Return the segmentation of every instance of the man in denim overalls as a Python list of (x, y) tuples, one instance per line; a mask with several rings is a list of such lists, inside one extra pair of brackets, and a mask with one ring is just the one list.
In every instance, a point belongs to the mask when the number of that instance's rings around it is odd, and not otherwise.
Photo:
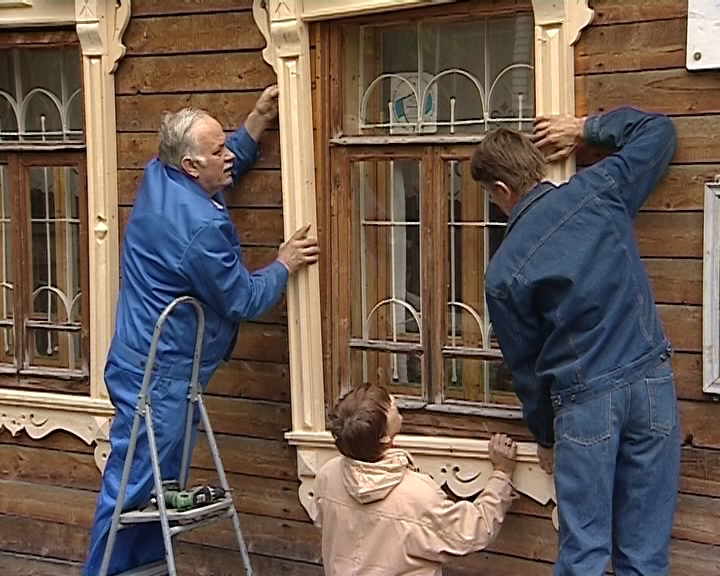
[[(554, 576), (601, 576), (611, 558), (616, 576), (662, 576), (668, 574), (668, 552), (679, 478), (680, 448), (676, 398), (669, 359), (673, 351), (664, 334), (647, 275), (633, 236), (633, 219), (666, 170), (677, 145), (674, 126), (667, 117), (625, 108), (585, 119), (558, 117), (536, 119), (533, 145), (527, 137), (505, 128), (489, 134), (476, 150), (472, 163), (473, 174), (509, 219), (505, 238), (486, 270), (486, 296), (492, 325), (513, 377), (513, 385), (523, 406), (524, 420), (537, 441), (540, 463), (548, 473), (554, 470), (559, 516), (559, 549)], [(542, 180), (546, 162), (566, 158), (580, 142), (615, 149), (616, 153), (579, 172), (560, 187)]]

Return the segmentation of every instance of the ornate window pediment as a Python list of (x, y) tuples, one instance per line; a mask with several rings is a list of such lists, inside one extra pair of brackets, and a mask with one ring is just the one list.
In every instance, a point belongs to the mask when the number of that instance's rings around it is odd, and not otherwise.
[[(431, 0), (255, 0), (253, 9), (257, 24), (267, 41), (264, 57), (277, 73), (280, 90), (280, 125), (284, 202), (284, 222), (286, 235), (305, 223), (317, 224), (310, 57), (307, 22), (406, 8), (428, 6), (441, 3)], [(307, 509), (315, 473), (324, 462), (336, 454), (330, 433), (325, 429), (325, 387), (323, 381), (321, 333), (320, 277), (315, 266), (293, 278), (288, 289), (288, 304), (293, 430), (286, 435), (290, 443), (297, 446), (301, 501)], [(594, 15), (584, 0), (533, 0), (534, 26), (535, 114), (575, 113), (573, 46)], [(490, 464), (487, 458), (487, 441), (465, 439), (403, 435), (397, 438), (398, 445), (411, 451), (419, 467), (459, 496), (468, 497), (480, 492), (489, 474)], [(514, 480), (518, 490), (543, 504), (555, 500), (551, 479), (539, 469), (534, 444), (524, 443), (519, 446), (520, 457)], [(566, 180), (574, 171), (574, 162), (570, 160), (563, 165), (553, 167), (549, 177), (557, 181)]]

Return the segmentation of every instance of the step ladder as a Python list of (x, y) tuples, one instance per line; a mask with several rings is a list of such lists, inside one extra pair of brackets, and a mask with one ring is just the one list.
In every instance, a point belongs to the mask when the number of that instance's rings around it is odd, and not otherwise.
[[(209, 525), (229, 517), (232, 521), (246, 576), (252, 576), (252, 569), (235, 507), (198, 382), (200, 361), (204, 331), (204, 311), (197, 300), (187, 295), (176, 299), (165, 308), (155, 325), (141, 388), (138, 397), (133, 424), (116, 503), (99, 576), (106, 576), (118, 531), (142, 523), (157, 522), (161, 524), (165, 548), (165, 560), (123, 572), (117, 576), (177, 576), (173, 544), (178, 534)], [(149, 395), (150, 382), (162, 328), (167, 318), (178, 305), (191, 304), (195, 309), (198, 321), (190, 384), (188, 392), (188, 404), (179, 485), (181, 490), (185, 490), (191, 454), (191, 442), (194, 407), (199, 410), (219, 481), (226, 494), (219, 500), (206, 506), (181, 512), (168, 510), (163, 495), (163, 487)], [(127, 511), (122, 510), (137, 442), (141, 418), (145, 422), (154, 480), (157, 510)]]

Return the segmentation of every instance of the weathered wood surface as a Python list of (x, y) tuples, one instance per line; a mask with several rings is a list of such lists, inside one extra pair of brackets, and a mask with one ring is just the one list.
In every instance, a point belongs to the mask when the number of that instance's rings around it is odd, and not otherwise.
[(593, 26), (656, 20), (683, 18), (687, 17), (687, 0), (637, 0), (630, 2), (623, 0), (590, 0), (589, 4), (595, 11)]
[(145, 18), (132, 18), (124, 35), (124, 43), (127, 47), (127, 56), (183, 54), (213, 53), (262, 50), (267, 43), (255, 23), (251, 11), (198, 14), (189, 19), (186, 15), (167, 15)]
[[(133, 19), (145, 16), (171, 15), (186, 14), (184, 15), (220, 12), (230, 12), (251, 10), (252, 6), (252, 0), (132, 0), (132, 13)], [(188, 25), (192, 27), (192, 20), (189, 20)]]
[(116, 93), (122, 95), (196, 92), (261, 90), (276, 82), (276, 77), (271, 67), (263, 60), (260, 52), (235, 52), (212, 54), (162, 55), (150, 57), (126, 57), (121, 63), (116, 76)]
[(218, 120), (226, 131), (230, 131), (240, 126), (254, 106), (262, 91), (257, 91), (230, 92), (158, 94), (148, 94), (129, 96), (120, 96), (116, 97), (117, 115), (117, 132), (157, 132), (161, 115), (166, 111), (176, 111), (184, 107), (193, 107), (206, 110)]

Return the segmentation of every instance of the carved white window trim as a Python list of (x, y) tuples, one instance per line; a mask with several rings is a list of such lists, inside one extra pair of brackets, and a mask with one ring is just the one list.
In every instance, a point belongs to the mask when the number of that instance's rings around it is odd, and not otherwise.
[[(306, 222), (317, 226), (309, 39), (306, 25), (308, 21), (437, 4), (439, 0), (253, 0), (254, 19), (267, 41), (264, 58), (276, 70), (280, 92), (280, 126), (284, 227), (286, 237)], [(325, 402), (322, 366), (320, 280), (317, 267), (311, 267), (292, 278), (287, 292), (293, 430), (285, 435), (288, 441), (297, 447), (301, 503), (308, 510), (315, 475), (322, 464), (336, 454), (331, 435), (325, 428)], [(575, 114), (573, 47), (583, 28), (589, 24), (593, 15), (585, 0), (533, 0), (535, 27), (536, 114)], [(411, 451), (419, 468), (460, 496), (469, 496), (482, 490), (489, 475), (488, 442), (483, 440), (402, 435), (397, 438), (398, 445)], [(524, 443), (519, 446), (520, 461), (514, 479), (517, 490), (543, 504), (556, 500), (552, 480), (539, 467), (534, 444)], [(548, 176), (555, 181), (566, 180), (575, 170), (573, 159), (553, 168)]]
[(125, 52), (122, 37), (130, 19), (131, 0), (32, 0), (8, 2), (0, 0), (0, 30), (26, 26), (75, 25), (81, 45), (87, 174), (90, 301), (90, 395), (82, 396), (0, 389), (0, 430), (6, 429), (15, 435), (24, 429), (33, 439), (39, 439), (56, 430), (66, 430), (91, 445), (95, 443), (95, 462), (102, 471), (107, 456), (110, 423), (114, 410), (108, 398), (103, 376), (104, 360), (112, 338), (114, 314), (119, 282), (119, 256), (115, 95), (114, 73)]
[(705, 184), (704, 213), (704, 242), (703, 265), (703, 392), (710, 394), (720, 394), (720, 175), (715, 182)]

